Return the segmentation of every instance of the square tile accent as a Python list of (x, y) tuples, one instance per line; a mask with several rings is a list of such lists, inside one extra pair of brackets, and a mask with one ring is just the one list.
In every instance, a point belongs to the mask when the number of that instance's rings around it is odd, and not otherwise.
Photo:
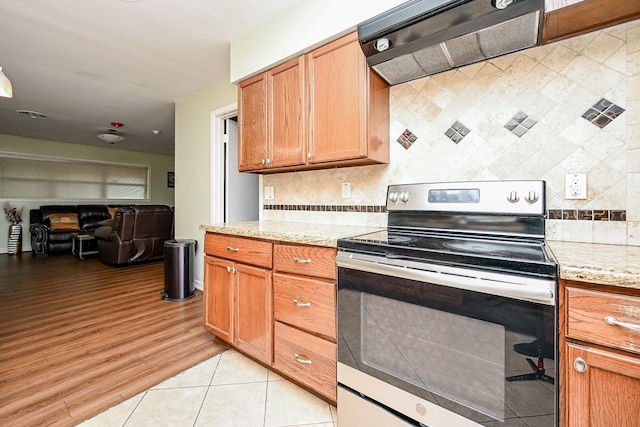
[(604, 98), (602, 98), (585, 112), (582, 117), (593, 124), (601, 128), (603, 128), (625, 111), (623, 108), (611, 102)]
[(547, 212), (547, 218), (550, 219), (554, 219), (559, 220), (563, 218), (561, 209), (549, 209)]
[(525, 112), (519, 111), (503, 126), (517, 136), (520, 137), (522, 136), (538, 122), (529, 116)]
[(593, 211), (591, 210), (578, 210), (578, 220), (593, 220)]
[(609, 211), (607, 210), (594, 210), (593, 213), (593, 220), (598, 221), (608, 221), (609, 219)]
[(626, 210), (610, 210), (610, 220), (613, 221), (626, 221)]
[(444, 134), (455, 143), (458, 144), (465, 136), (469, 134), (470, 130), (460, 122), (456, 120), (456, 122), (452, 124), (450, 128)]
[(405, 149), (409, 149), (412, 145), (417, 139), (417, 136), (414, 134), (408, 129), (407, 128), (397, 140)]

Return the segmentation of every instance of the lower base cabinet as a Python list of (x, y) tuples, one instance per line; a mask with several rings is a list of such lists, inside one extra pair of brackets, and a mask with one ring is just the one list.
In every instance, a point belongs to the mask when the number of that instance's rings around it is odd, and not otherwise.
[(640, 426), (640, 359), (611, 352), (573, 344), (567, 344), (567, 354), (570, 364), (567, 375), (567, 391), (566, 395), (569, 414), (567, 421), (567, 427), (636, 427)]
[(204, 328), (247, 355), (291, 379), (329, 401), (335, 404), (337, 383), (336, 312), (336, 284), (335, 249), (305, 245), (278, 244), (267, 240), (245, 238), (208, 232), (205, 237), (204, 284)]
[(561, 328), (562, 379), (560, 383), (561, 404), (564, 408), (564, 427), (640, 427), (640, 292), (634, 289), (614, 288), (593, 283), (569, 281), (560, 281), (561, 313), (560, 322)]
[(336, 344), (286, 325), (276, 321), (274, 331), (274, 350), (274, 367), (286, 375), (296, 379), (320, 394), (336, 401)]
[(272, 360), (272, 297), (271, 272), (265, 269), (207, 256), (205, 260), (205, 294), (204, 327), (208, 330), (245, 353), (266, 364), (270, 364)]

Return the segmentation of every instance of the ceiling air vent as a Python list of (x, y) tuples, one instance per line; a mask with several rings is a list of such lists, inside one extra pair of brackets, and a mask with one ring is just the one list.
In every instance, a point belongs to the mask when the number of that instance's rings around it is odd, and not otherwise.
[(33, 119), (44, 119), (48, 117), (46, 114), (41, 113), (33, 111), (25, 110), (17, 110), (18, 113), (25, 116), (29, 117)]

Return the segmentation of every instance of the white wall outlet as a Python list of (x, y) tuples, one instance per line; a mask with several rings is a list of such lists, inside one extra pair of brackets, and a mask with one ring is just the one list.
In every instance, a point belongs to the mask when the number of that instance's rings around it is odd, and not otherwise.
[(587, 179), (586, 174), (568, 174), (565, 178), (565, 199), (587, 199)]
[(343, 183), (342, 184), (342, 198), (350, 198), (351, 194), (351, 187), (350, 182), (345, 182)]
[(267, 200), (273, 200), (274, 198), (274, 186), (265, 186), (264, 189), (264, 199)]

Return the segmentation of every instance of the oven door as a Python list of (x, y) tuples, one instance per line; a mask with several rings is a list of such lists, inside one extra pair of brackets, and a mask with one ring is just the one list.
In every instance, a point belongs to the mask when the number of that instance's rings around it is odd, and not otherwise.
[[(354, 259), (354, 255), (341, 252), (338, 256), (338, 421), (359, 419), (372, 403), (397, 420), (397, 425), (426, 425), (433, 427), (476, 425), (505, 426), (557, 426), (557, 374), (555, 280), (510, 277), (492, 273), (484, 275), (464, 269), (423, 265), (420, 270), (394, 265)], [(516, 288), (510, 297), (508, 287)], [(534, 286), (523, 286), (522, 279)], [(342, 405), (341, 396), (350, 402)], [(354, 404), (359, 398), (361, 405)]]

